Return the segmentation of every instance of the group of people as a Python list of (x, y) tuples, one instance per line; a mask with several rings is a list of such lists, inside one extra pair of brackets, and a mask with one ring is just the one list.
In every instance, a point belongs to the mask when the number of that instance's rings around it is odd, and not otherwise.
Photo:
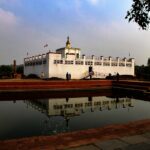
[(69, 80), (71, 80), (71, 74), (67, 72), (66, 74), (66, 78), (67, 82)]
[[(71, 80), (71, 74), (67, 72), (66, 75), (66, 79), (67, 81)], [(94, 73), (90, 67), (89, 70), (89, 74), (91, 80), (92, 78), (92, 76)], [(117, 72), (116, 76), (116, 80), (119, 81), (120, 76), (118, 72)], [(108, 75), (111, 76), (111, 74)]]

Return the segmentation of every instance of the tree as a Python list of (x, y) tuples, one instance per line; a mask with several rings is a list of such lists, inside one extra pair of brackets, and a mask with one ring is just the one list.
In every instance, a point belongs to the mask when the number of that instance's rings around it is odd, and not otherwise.
[(150, 66), (146, 66), (142, 65), (143, 66), (135, 66), (135, 72), (137, 79), (143, 80), (147, 80), (150, 81)]
[(148, 28), (150, 22), (150, 18), (149, 14), (150, 10), (150, 0), (133, 0), (133, 3), (130, 10), (126, 12), (128, 13), (127, 14), (125, 18), (128, 19), (129, 22), (132, 21), (136, 22), (143, 30), (149, 29)]
[(0, 76), (11, 76), (12, 72), (12, 66), (10, 65), (1, 65), (0, 68)]
[(16, 71), (17, 73), (22, 74), (23, 74), (23, 68), (24, 70), (23, 65), (18, 65)]
[(148, 66), (150, 67), (150, 58), (148, 58), (147, 65)]

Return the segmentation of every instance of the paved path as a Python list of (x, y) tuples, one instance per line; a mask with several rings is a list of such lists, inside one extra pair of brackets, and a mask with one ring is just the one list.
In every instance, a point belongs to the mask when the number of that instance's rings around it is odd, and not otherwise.
[(26, 138), (8, 140), (0, 141), (0, 150), (150, 150), (150, 119), (146, 120), (143, 120), (132, 122), (125, 124), (119, 124), (109, 125), (105, 127), (103, 127), (91, 129), (66, 133), (62, 133), (57, 135), (47, 136), (30, 137)]
[(120, 138), (110, 140), (106, 141), (101, 141), (93, 143), (86, 145), (82, 145), (77, 147), (66, 149), (67, 150), (150, 150), (150, 132), (142, 134), (141, 135), (127, 136)]

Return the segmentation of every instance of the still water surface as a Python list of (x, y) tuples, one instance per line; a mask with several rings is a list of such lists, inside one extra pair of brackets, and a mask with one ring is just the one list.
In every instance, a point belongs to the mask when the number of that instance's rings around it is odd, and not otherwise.
[(111, 124), (126, 123), (130, 121), (145, 119), (150, 119), (150, 102), (132, 98), (125, 97), (119, 98), (112, 98), (104, 96), (98, 96), (94, 97), (89, 97), (67, 98), (58, 98), (28, 100), (10, 101), (0, 101), (0, 140), (7, 139), (25, 137), (43, 135), (49, 135), (54, 134), (71, 131), (100, 127)]

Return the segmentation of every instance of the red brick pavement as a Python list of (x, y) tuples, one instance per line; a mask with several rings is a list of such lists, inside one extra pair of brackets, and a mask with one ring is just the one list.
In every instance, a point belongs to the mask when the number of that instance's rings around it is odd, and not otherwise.
[(52, 150), (61, 149), (78, 146), (86, 144), (89, 144), (94, 142), (99, 141), (109, 140), (115, 138), (132, 135), (144, 133), (148, 131), (150, 131), (150, 119), (146, 120), (144, 120), (132, 122), (125, 124), (119, 124), (111, 125), (101, 128), (97, 128), (86, 130), (78, 131), (67, 133), (60, 134), (51, 136), (43, 136), (26, 138), (9, 140), (4, 141), (0, 141), (0, 149), (3, 150), (25, 150), (34, 149), (39, 150), (37, 149)]

